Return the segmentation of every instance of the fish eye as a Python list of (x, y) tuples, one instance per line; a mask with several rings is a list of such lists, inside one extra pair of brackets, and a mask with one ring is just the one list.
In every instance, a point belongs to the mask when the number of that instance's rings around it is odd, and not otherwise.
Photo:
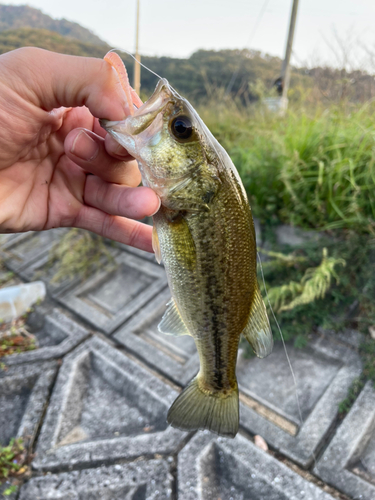
[(186, 116), (177, 116), (173, 121), (171, 125), (171, 130), (174, 136), (178, 139), (188, 139), (192, 136), (193, 130), (193, 128), (191, 120)]

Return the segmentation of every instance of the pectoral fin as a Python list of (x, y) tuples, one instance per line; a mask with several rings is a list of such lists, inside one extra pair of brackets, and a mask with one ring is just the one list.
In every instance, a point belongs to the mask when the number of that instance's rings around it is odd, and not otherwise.
[(157, 232), (155, 225), (153, 226), (152, 235), (152, 247), (154, 251), (156, 260), (157, 261), (159, 265), (160, 264), (162, 259), (161, 254), (161, 252), (159, 240)]
[(272, 352), (273, 344), (273, 339), (268, 317), (264, 303), (258, 286), (256, 286), (256, 290), (255, 292), (249, 319), (247, 325), (242, 333), (251, 346), (257, 356), (263, 358), (267, 356)]
[(221, 181), (215, 172), (203, 172), (201, 164), (196, 171), (191, 172), (172, 185), (167, 188), (165, 199), (163, 202), (166, 207), (172, 210), (178, 211), (197, 212), (208, 212), (210, 209), (210, 203), (217, 193), (221, 185)]
[(169, 335), (179, 336), (182, 335), (191, 335), (185, 324), (177, 308), (175, 301), (172, 299), (167, 305), (167, 309), (163, 316), (161, 321), (158, 326), (158, 330), (162, 333)]

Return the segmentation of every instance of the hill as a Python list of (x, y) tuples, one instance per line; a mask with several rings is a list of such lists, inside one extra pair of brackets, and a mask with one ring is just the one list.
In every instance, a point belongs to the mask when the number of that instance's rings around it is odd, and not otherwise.
[[(167, 57), (158, 57), (142, 56), (142, 62), (153, 71), (165, 78), (183, 95), (190, 99), (194, 105), (221, 100), (230, 86), (230, 96), (243, 104), (247, 104), (263, 97), (271, 96), (273, 83), (279, 75), (281, 64), (280, 58), (249, 49), (240, 50), (199, 50), (186, 59)], [(325, 105), (336, 102), (367, 102), (375, 97), (375, 84), (374, 75), (361, 71), (349, 72), (328, 67), (298, 68), (293, 67), (289, 97), (293, 101), (298, 101), (304, 105), (320, 103)], [(106, 43), (98, 44), (84, 41), (49, 30), (24, 27), (0, 32), (0, 54), (23, 46), (34, 46), (61, 53), (102, 58), (110, 48)], [(156, 76), (142, 68), (141, 93), (145, 99), (154, 90), (156, 83)], [(130, 56), (124, 53), (119, 53), (126, 64), (130, 79), (132, 82), (134, 62)]]
[(0, 54), (22, 47), (33, 46), (56, 52), (74, 55), (97, 57), (102, 58), (109, 49), (110, 46), (87, 43), (67, 37), (61, 35), (55, 32), (42, 29), (21, 28), (21, 29), (0, 32)]
[(53, 31), (67, 37), (76, 39), (86, 43), (101, 45), (106, 44), (101, 39), (89, 30), (76, 23), (68, 21), (65, 19), (54, 19), (41, 11), (26, 5), (21, 6), (5, 5), (0, 4), (0, 32), (3, 31), (21, 28), (33, 28)]
[[(181, 93), (196, 102), (204, 100), (208, 98), (221, 99), (230, 88), (230, 95), (237, 98), (246, 104), (270, 94), (274, 82), (279, 76), (282, 61), (277, 57), (265, 55), (258, 51), (246, 49), (241, 50), (198, 50), (186, 59), (182, 59), (166, 57), (142, 57), (142, 63), (158, 74), (169, 80), (172, 85)], [(291, 85), (295, 87), (302, 84), (308, 87), (311, 86), (311, 78), (293, 69)], [(147, 91), (155, 86), (155, 76), (142, 68), (142, 85), (141, 90)], [(133, 73), (133, 64), (130, 64), (128, 73), (131, 80)], [(129, 60), (124, 56), (124, 61)]]
[[(237, 77), (232, 89), (232, 93), (246, 100), (254, 100), (256, 96), (249, 82), (254, 84), (260, 78), (268, 88), (277, 76), (281, 62), (278, 58), (269, 56), (265, 58), (258, 52), (245, 50), (241, 51), (230, 50), (216, 51), (199, 50), (187, 59), (183, 59), (167, 57), (143, 57), (142, 62), (151, 69), (169, 80), (182, 94), (194, 99), (194, 101), (203, 99), (217, 90), (225, 88), (231, 79), (233, 72), (237, 71)], [(97, 57), (102, 58), (110, 48), (108, 45), (98, 45), (73, 39), (52, 31), (44, 29), (21, 28), (0, 32), (0, 54), (18, 48), (28, 46), (34, 46), (57, 52), (74, 55)], [(142, 92), (149, 95), (153, 90), (156, 83), (155, 75), (142, 68)], [(133, 59), (125, 53), (120, 53), (127, 67), (131, 82), (133, 77)]]

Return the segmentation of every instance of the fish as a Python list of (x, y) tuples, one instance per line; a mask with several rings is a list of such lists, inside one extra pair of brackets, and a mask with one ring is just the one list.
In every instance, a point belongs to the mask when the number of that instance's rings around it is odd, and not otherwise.
[[(160, 210), (153, 216), (152, 242), (157, 262), (163, 260), (172, 297), (158, 327), (160, 332), (170, 335), (190, 335), (194, 338), (200, 361), (199, 372), (182, 391), (169, 409), (167, 420), (170, 425), (185, 431), (207, 429), (222, 436), (235, 437), (239, 427), (239, 397), (236, 369), (239, 342), (242, 334), (259, 358), (266, 357), (272, 351), (273, 339), (268, 317), (256, 276), (256, 238), (252, 214), (247, 195), (238, 173), (228, 154), (211, 133), (188, 100), (178, 94), (165, 78), (161, 77), (152, 96), (122, 121), (101, 120), (102, 127), (138, 161), (143, 184), (154, 190), (161, 200)], [(130, 87), (126, 81), (122, 85)]]

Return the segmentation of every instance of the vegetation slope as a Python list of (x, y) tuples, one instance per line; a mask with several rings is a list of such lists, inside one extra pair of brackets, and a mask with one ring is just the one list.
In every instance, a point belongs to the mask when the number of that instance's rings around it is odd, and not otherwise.
[(71, 22), (65, 19), (55, 19), (45, 14), (41, 10), (25, 5), (20, 6), (8, 5), (4, 5), (0, 4), (0, 31), (12, 30), (22, 28), (31, 28), (47, 30), (56, 32), (64, 36), (76, 39), (83, 42), (101, 45), (105, 44), (101, 39), (89, 30), (77, 23)]

